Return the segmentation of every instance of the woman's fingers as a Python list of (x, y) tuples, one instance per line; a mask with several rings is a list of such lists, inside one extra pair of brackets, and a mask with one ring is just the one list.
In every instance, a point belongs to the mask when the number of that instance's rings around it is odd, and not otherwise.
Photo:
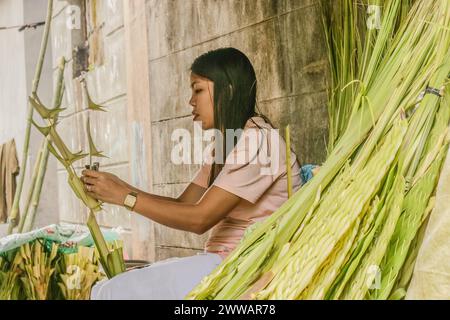
[(97, 185), (86, 185), (86, 188), (89, 192), (97, 194), (103, 193), (103, 188), (101, 186)]
[(115, 203), (114, 200), (115, 199), (112, 199), (110, 195), (107, 194), (106, 195), (101, 186), (90, 185), (86, 185), (87, 192), (85, 193), (91, 197), (101, 202), (102, 203), (106, 202), (107, 203)]
[(91, 185), (95, 184), (96, 180), (97, 180), (96, 178), (92, 178), (85, 176), (84, 177), (83, 175), (82, 180), (85, 184), (89, 184)]
[(88, 195), (93, 198), (97, 200), (101, 200), (98, 194), (94, 192), (89, 192), (88, 190), (87, 195)]
[(82, 175), (85, 176), (96, 178), (100, 177), (101, 175), (101, 173), (97, 171), (85, 169), (82, 171)]
[(92, 185), (86, 185), (87, 192), (88, 193), (86, 194), (95, 199), (103, 202), (103, 200), (104, 200), (102, 195), (98, 193), (96, 186)]
[(115, 204), (122, 204), (123, 202), (124, 194), (129, 192), (126, 184), (121, 180), (115, 176), (109, 173), (105, 172), (99, 172), (91, 170), (82, 170), (82, 175), (81, 179), (86, 189), (87, 194), (92, 197), (100, 201)]

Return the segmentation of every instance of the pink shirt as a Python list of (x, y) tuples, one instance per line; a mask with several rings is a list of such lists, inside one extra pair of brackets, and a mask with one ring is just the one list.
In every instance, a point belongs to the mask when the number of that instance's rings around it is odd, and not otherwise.
[[(214, 181), (213, 186), (219, 187), (242, 198), (236, 207), (224, 218), (214, 226), (205, 247), (206, 251), (220, 254), (224, 258), (238, 245), (246, 230), (249, 226), (268, 217), (288, 199), (286, 164), (286, 145), (284, 140), (279, 134), (278, 130), (273, 129), (262, 117), (253, 117), (247, 121), (241, 136), (235, 147), (229, 154), (221, 171)], [(203, 165), (195, 176), (192, 182), (204, 188), (208, 188), (208, 180), (211, 170), (212, 154), (207, 152), (208, 156), (204, 160)], [(297, 191), (301, 185), (300, 172), (300, 167), (293, 152), (291, 152), (291, 170), (293, 191)], [(258, 128), (253, 121), (257, 123), (262, 129)]]

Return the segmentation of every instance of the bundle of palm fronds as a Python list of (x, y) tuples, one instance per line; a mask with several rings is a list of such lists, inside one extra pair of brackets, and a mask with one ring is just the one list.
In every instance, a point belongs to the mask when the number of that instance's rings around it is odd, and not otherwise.
[(21, 279), (22, 283), (27, 299), (32, 300), (47, 300), (48, 297), (51, 279), (54, 272), (57, 261), (57, 254), (58, 246), (55, 244), (52, 245), (50, 252), (46, 252), (40, 241), (35, 241), (31, 244), (27, 243), (21, 247), (15, 257), (20, 260), (19, 267), (23, 272)]
[[(80, 246), (76, 248), (76, 252), (66, 254), (56, 243), (36, 240), (30, 243), (25, 244), (19, 248), (0, 255), (0, 300), (86, 300), (90, 298), (91, 289), (96, 282), (104, 279), (105, 275), (100, 267), (98, 252), (93, 248)], [(121, 247), (120, 243), (110, 244), (114, 248)]]
[(58, 269), (60, 280), (58, 284), (65, 300), (89, 300), (92, 286), (98, 281), (104, 278), (104, 274), (101, 273), (98, 266), (98, 259), (95, 253), (95, 248), (80, 247), (77, 253), (68, 254), (64, 255), (58, 267)]
[[(450, 71), (450, 3), (446, 0), (418, 1), (413, 4), (407, 16), (403, 14), (406, 2), (401, 0), (382, 0), (384, 14), (380, 28), (374, 36), (370, 52), (352, 75), (359, 74), (358, 84), (343, 99), (331, 98), (341, 101), (339, 107), (348, 109), (341, 121), (328, 158), (317, 175), (297, 192), (266, 220), (245, 237), (240, 245), (208, 276), (188, 295), (189, 299), (399, 299), (403, 297), (407, 289), (424, 226), (434, 205), (434, 193), (449, 143), (450, 101), (449, 77)], [(418, 103), (417, 98), (421, 93), (425, 97)]]
[(19, 267), (21, 260), (20, 255), (16, 255), (16, 252), (11, 252), (8, 254), (0, 257), (0, 300), (17, 300), (21, 298), (22, 292), (22, 288), (21, 284), (20, 277), (23, 272)]
[[(328, 105), (329, 127), (328, 152), (331, 152), (335, 145), (346, 129), (353, 111), (352, 106), (358, 93), (365, 90), (368, 67), (375, 73), (380, 60), (371, 58), (374, 48), (375, 41), (381, 27), (381, 15), (389, 2), (385, 0), (340, 0), (336, 1), (322, 0), (319, 3), (322, 13), (323, 26), (327, 45), (330, 70), (329, 101)], [(415, 0), (400, 0), (395, 12), (387, 23), (391, 24), (388, 31), (381, 34), (386, 40), (382, 47), (377, 49), (377, 54), (383, 56), (388, 47), (391, 40), (407, 17), (407, 13)]]

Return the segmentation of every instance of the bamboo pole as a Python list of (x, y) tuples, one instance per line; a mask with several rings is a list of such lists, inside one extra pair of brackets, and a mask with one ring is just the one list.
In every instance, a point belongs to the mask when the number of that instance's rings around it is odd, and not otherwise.
[[(33, 108), (30, 102), (28, 105), (27, 122), (25, 137), (22, 154), (22, 163), (20, 171), (19, 179), (14, 198), (13, 204), (9, 218), (8, 234), (11, 234), (14, 228), (17, 224), (17, 220), (19, 212), (20, 199), (23, 187), (26, 171), (27, 162), (29, 147), (31, 125), (31, 121), (33, 116)], [(48, 0), (47, 13), (45, 26), (41, 44), (39, 56), (32, 85), (32, 94), (36, 94), (38, 90), (41, 75), (45, 56), (47, 47), (53, 12), (53, 0)]]
[(33, 189), (29, 191), (32, 195), (30, 203), (26, 205), (29, 208), (25, 215), (22, 217), (21, 222), (23, 221), (23, 225), (21, 229), (19, 226), (18, 233), (25, 233), (31, 231), (33, 226), (37, 209), (39, 204), (41, 192), (48, 162), (49, 153), (47, 137), (44, 141), (45, 141), (42, 152), (42, 156), (39, 163), (36, 178)]
[(17, 229), (18, 233), (22, 233), (24, 223), (26, 219), (26, 216), (30, 206), (32, 200), (33, 192), (34, 189), (36, 184), (38, 172), (39, 172), (39, 167), (41, 162), (43, 151), (47, 142), (44, 138), (39, 149), (37, 157), (35, 162), (31, 183), (29, 187), (28, 194), (26, 200), (26, 205), (25, 209), (22, 214), (22, 216), (19, 220), (19, 224)]
[(292, 183), (291, 162), (291, 157), (290, 136), (290, 127), (291, 126), (287, 125), (285, 130), (286, 148), (286, 163), (287, 179), (288, 199), (291, 198), (293, 192), (292, 187)]
[[(49, 156), (49, 150), (48, 145), (51, 141), (50, 135), (44, 138), (44, 144), (42, 152), (42, 156), (39, 163), (38, 172), (32, 194), (32, 198), (30, 207), (30, 211), (25, 212), (25, 214), (21, 220), (24, 221), (22, 229), (19, 229), (19, 232), (28, 232), (32, 230), (34, 223), (36, 214), (40, 200), (41, 191), (45, 177)], [(57, 84), (54, 93), (52, 110), (58, 109), (61, 105), (63, 88), (65, 64), (66, 62), (64, 58), (65, 57), (61, 57), (58, 62)], [(49, 120), (51, 126), (57, 121), (57, 117), (53, 120)]]

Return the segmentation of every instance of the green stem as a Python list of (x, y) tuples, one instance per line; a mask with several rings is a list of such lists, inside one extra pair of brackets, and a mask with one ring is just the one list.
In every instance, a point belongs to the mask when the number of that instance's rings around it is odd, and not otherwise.
[(286, 148), (286, 162), (287, 180), (288, 198), (291, 198), (293, 192), (292, 187), (292, 183), (291, 164), (291, 160), (290, 139), (290, 127), (291, 126), (287, 125), (285, 130)]
[(31, 231), (33, 227), (38, 206), (40, 201), (40, 197), (45, 176), (49, 157), (48, 140), (46, 137), (45, 141), (41, 160), (39, 164), (37, 178), (32, 194), (32, 199), (30, 204), (28, 204), (29, 208), (27, 215), (23, 217), (24, 224), (22, 229), (18, 231), (25, 233)]
[[(49, 150), (48, 146), (51, 141), (50, 135), (45, 138), (44, 147), (42, 151), (42, 155), (39, 166), (37, 177), (33, 191), (33, 193), (30, 210), (29, 212), (25, 212), (23, 219), (24, 223), (23, 229), (19, 232), (28, 232), (32, 230), (34, 223), (36, 214), (40, 200), (41, 192), (46, 173), (49, 156)], [(53, 104), (52, 109), (60, 108), (61, 98), (63, 90), (65, 63), (66, 63), (63, 56), (58, 62), (57, 85), (55, 89), (53, 100)], [(50, 124), (57, 121), (57, 116), (55, 120), (51, 120)]]
[(32, 179), (29, 187), (28, 194), (26, 201), (26, 206), (24, 211), (23, 212), (21, 219), (19, 219), (18, 233), (22, 233), (23, 228), (26, 216), (30, 206), (32, 200), (33, 192), (35, 188), (40, 165), (44, 148), (46, 144), (46, 140), (44, 139), (39, 150), (37, 158), (34, 166)]
[[(29, 147), (31, 126), (31, 122), (33, 115), (33, 108), (30, 103), (28, 104), (27, 123), (22, 154), (22, 165), (20, 171), (19, 179), (14, 198), (13, 204), (9, 218), (8, 234), (11, 234), (14, 228), (17, 224), (17, 220), (19, 213), (19, 205), (25, 177)], [(48, 0), (47, 13), (44, 33), (42, 39), (38, 62), (36, 67), (35, 74), (32, 85), (32, 94), (36, 94), (38, 90), (41, 75), (45, 56), (48, 42), (52, 18), (53, 8), (53, 0)]]

